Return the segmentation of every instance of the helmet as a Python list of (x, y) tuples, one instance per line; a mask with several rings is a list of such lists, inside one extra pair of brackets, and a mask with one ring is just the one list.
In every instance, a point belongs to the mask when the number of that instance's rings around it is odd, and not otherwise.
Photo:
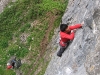
[(7, 62), (7, 66), (12, 64), (8, 63)]
[(12, 67), (13, 66), (9, 63), (7, 63), (7, 69), (11, 69)]

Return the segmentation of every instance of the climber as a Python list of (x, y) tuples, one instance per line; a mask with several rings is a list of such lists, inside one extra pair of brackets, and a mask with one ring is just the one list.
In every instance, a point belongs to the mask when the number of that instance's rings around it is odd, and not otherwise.
[(21, 60), (19, 58), (17, 61), (16, 56), (13, 56), (8, 60), (7, 65), (7, 69), (18, 69), (21, 65)]
[(57, 53), (57, 56), (61, 57), (62, 55), (62, 54), (68, 46), (70, 42), (70, 41), (74, 39), (74, 34), (76, 31), (76, 29), (81, 28), (84, 23), (83, 21), (81, 24), (77, 24), (70, 26), (69, 25), (68, 27), (69, 23), (65, 24), (61, 24), (60, 27), (60, 40), (59, 45), (60, 43), (60, 49)]

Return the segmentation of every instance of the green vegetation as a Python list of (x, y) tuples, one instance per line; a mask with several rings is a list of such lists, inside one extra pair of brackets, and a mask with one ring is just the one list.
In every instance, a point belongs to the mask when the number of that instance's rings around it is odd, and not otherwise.
[[(23, 71), (24, 75), (27, 75), (27, 72), (31, 72), (30, 75), (33, 75), (41, 64), (44, 65), (40, 67), (42, 68), (41, 71), (36, 75), (44, 75), (44, 73), (48, 63), (48, 60), (46, 63), (45, 58), (39, 56), (40, 53), (41, 55), (41, 46), (40, 46), (43, 39), (46, 33), (47, 33), (46, 30), (48, 30), (50, 24), (49, 23), (50, 20), (48, 20), (49, 17), (47, 13), (51, 12), (52, 16), (58, 16), (56, 17), (54, 22), (52, 28), (50, 32), (48, 32), (49, 36), (46, 36), (50, 39), (46, 42), (50, 41), (53, 35), (54, 29), (58, 27), (60, 23), (61, 18), (64, 12), (68, 2), (67, 0), (18, 0), (15, 2), (10, 2), (8, 5), (0, 15), (0, 74), (3, 75), (15, 75), (15, 72), (12, 70), (8, 70), (6, 69), (6, 65), (7, 61), (11, 56), (16, 55), (17, 57), (22, 59), (27, 57), (28, 55), (29, 57), (29, 59), (27, 59), (31, 62), (30, 64), (28, 63), (23, 64), (20, 69)], [(31, 70), (29, 69), (33, 69), (33, 71), (29, 71)], [(36, 65), (34, 68), (34, 64)], [(37, 63), (37, 64), (34, 63), (38, 62)], [(45, 65), (44, 63), (45, 60)]]

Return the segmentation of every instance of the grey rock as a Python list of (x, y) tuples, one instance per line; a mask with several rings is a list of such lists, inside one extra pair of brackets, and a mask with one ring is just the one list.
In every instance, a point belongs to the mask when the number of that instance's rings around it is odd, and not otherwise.
[(10, 0), (0, 0), (0, 13), (3, 12), (4, 7), (7, 5)]
[(17, 0), (0, 0), (0, 13), (4, 12), (3, 11), (3, 10), (9, 2), (15, 2)]
[[(63, 54), (62, 57), (57, 57), (57, 53), (59, 49), (59, 44), (57, 42), (59, 38), (59, 36), (56, 37), (55, 42), (53, 42), (52, 43), (53, 45), (56, 44), (57, 50), (52, 56), (52, 58), (48, 66), (44, 75), (100, 75), (100, 43), (100, 0), (69, 0), (69, 2), (68, 7), (67, 7), (65, 12), (62, 18), (62, 23), (66, 23), (69, 22), (70, 24), (74, 24), (81, 23), (83, 21), (85, 22), (84, 26), (80, 29), (78, 29), (75, 35), (75, 37), (71, 44), (69, 46)], [(58, 33), (60, 32), (57, 32), (58, 36), (59, 35)]]

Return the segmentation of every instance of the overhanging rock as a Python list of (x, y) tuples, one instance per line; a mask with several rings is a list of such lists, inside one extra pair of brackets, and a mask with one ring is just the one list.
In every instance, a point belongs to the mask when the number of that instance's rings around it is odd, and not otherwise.
[(78, 29), (75, 35), (75, 37), (73, 41), (66, 50), (63, 54), (61, 58), (56, 56), (58, 49), (59, 51), (59, 45), (57, 50), (54, 54), (50, 62), (44, 75), (100, 75), (100, 0), (69, 0), (68, 8), (66, 9), (65, 13), (62, 18), (62, 23), (66, 23), (69, 22), (70, 24), (74, 24), (81, 23), (83, 21), (85, 22), (84, 27), (83, 25), (82, 29)]

